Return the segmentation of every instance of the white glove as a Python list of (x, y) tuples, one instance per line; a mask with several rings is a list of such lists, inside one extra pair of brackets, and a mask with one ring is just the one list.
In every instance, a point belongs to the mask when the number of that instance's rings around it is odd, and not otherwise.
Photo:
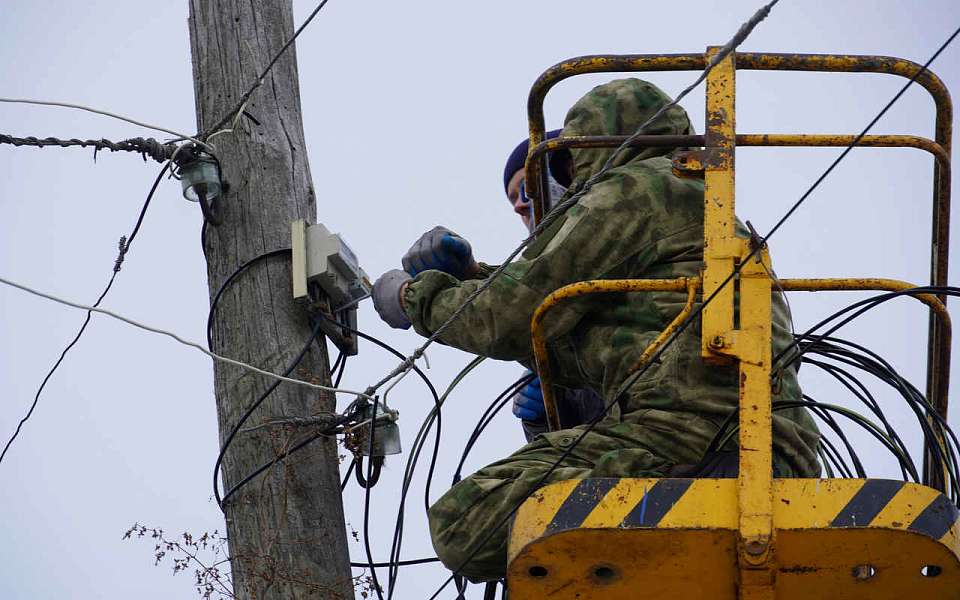
[(405, 271), (398, 269), (393, 269), (380, 276), (374, 284), (372, 296), (375, 309), (383, 320), (393, 328), (404, 329), (410, 328), (411, 322), (404, 311), (401, 302), (400, 295), (403, 285), (413, 279)]

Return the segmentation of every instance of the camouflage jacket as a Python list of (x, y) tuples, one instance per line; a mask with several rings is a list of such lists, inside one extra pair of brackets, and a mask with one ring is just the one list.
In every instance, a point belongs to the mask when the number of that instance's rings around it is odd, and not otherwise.
[[(532, 363), (531, 315), (547, 294), (564, 285), (588, 279), (671, 278), (698, 275), (702, 267), (703, 233), (703, 181), (673, 175), (669, 148), (624, 149), (611, 168), (480, 295), (440, 338), (449, 345), (487, 357)], [(698, 322), (685, 331), (630, 389), (628, 400), (613, 408), (603, 424), (628, 430), (637, 443), (676, 463), (696, 463), (722, 422), (738, 404), (738, 387), (735, 367), (706, 366), (700, 356)], [(545, 325), (555, 383), (569, 388), (592, 388), (609, 401), (647, 345), (674, 317), (685, 303), (685, 293), (644, 293), (598, 294), (565, 301), (550, 312)], [(639, 79), (623, 79), (599, 86), (578, 101), (568, 113), (562, 135), (629, 135), (669, 99), (660, 89)], [(419, 274), (403, 291), (404, 307), (418, 334), (429, 335), (481, 284), (480, 280), (461, 281), (436, 270)], [(816, 456), (819, 434), (805, 408), (774, 412), (775, 452), (797, 476), (816, 476), (820, 469)], [(613, 149), (572, 149), (574, 176), (568, 195), (575, 193), (606, 161)], [(687, 134), (693, 131), (684, 109), (673, 107), (646, 129), (648, 134)], [(790, 316), (782, 297), (774, 295), (774, 356), (791, 342)], [(775, 401), (801, 398), (795, 370), (790, 369), (775, 384)]]

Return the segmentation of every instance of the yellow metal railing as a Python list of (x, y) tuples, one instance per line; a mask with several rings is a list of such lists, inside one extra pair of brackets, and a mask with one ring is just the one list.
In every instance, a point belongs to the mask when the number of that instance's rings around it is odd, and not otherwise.
[[(910, 283), (880, 279), (839, 279), (771, 280), (772, 267), (766, 250), (753, 251), (749, 241), (735, 236), (735, 146), (848, 146), (856, 137), (847, 135), (737, 135), (735, 121), (736, 69), (888, 73), (913, 78), (933, 95), (937, 110), (935, 141), (913, 136), (871, 135), (857, 142), (862, 146), (920, 148), (935, 155), (931, 263), (931, 285), (944, 286), (947, 282), (950, 194), (950, 147), (952, 108), (949, 94), (939, 78), (913, 62), (887, 57), (827, 55), (732, 54), (720, 61), (706, 77), (706, 128), (704, 136), (641, 136), (632, 145), (698, 149), (675, 153), (674, 168), (678, 173), (704, 177), (704, 266), (700, 277), (669, 280), (614, 280), (574, 283), (552, 293), (537, 309), (531, 323), (533, 343), (550, 428), (559, 428), (560, 421), (553, 393), (544, 323), (550, 308), (566, 298), (596, 293), (651, 291), (688, 291), (685, 308), (644, 352), (638, 367), (659, 349), (693, 310), (698, 291), (713, 300), (701, 311), (701, 353), (706, 362), (737, 363), (740, 373), (739, 424), (738, 531), (739, 596), (743, 599), (773, 599), (775, 578), (773, 509), (771, 367), (771, 304), (774, 287), (785, 290), (902, 290), (911, 287)], [(561, 138), (544, 143), (543, 100), (548, 90), (560, 80), (581, 73), (702, 70), (719, 48), (709, 48), (702, 54), (647, 56), (589, 56), (557, 64), (538, 78), (529, 96), (530, 147), (526, 165), (527, 192), (534, 198), (534, 218), (539, 221), (545, 213), (540, 191), (546, 188), (545, 153), (559, 148), (620, 146), (624, 137)], [(921, 294), (916, 297), (931, 307), (927, 391), (935, 410), (946, 417), (951, 327), (944, 296)], [(942, 491), (945, 477), (925, 464), (925, 480)], [(728, 282), (738, 276), (739, 300)], [(733, 318), (739, 308), (739, 325)]]
[(687, 304), (668, 326), (648, 345), (635, 365), (631, 366), (630, 373), (637, 371), (648, 362), (692, 311), (699, 286), (699, 278), (681, 278), (668, 280), (594, 280), (575, 283), (560, 288), (548, 295), (535, 312), (531, 321), (532, 341), (538, 373), (542, 382), (549, 382), (542, 386), (547, 423), (551, 430), (561, 429), (560, 419), (553, 389), (549, 383), (552, 378), (544, 328), (545, 319), (550, 310), (566, 299), (589, 294), (664, 291), (688, 291)]
[[(527, 192), (534, 200), (535, 219), (541, 219), (543, 212), (540, 190), (545, 186), (545, 154), (556, 149), (575, 147), (617, 147), (626, 137), (607, 136), (556, 139), (544, 142), (545, 132), (543, 102), (549, 90), (559, 82), (576, 75), (595, 73), (678, 71), (703, 70), (708, 59), (706, 53), (662, 55), (601, 55), (578, 57), (558, 63), (544, 72), (533, 85), (528, 98), (528, 115), (530, 130), (530, 150), (527, 161)], [(948, 283), (950, 197), (951, 193), (950, 164), (953, 112), (950, 94), (943, 82), (935, 73), (925, 69), (915, 82), (928, 91), (935, 103), (935, 140), (914, 136), (892, 135), (867, 135), (857, 144), (866, 147), (910, 147), (922, 149), (934, 155), (933, 206), (930, 285), (944, 286)], [(893, 57), (803, 54), (741, 53), (735, 56), (735, 68), (741, 70), (775, 70), (888, 74), (912, 79), (922, 68), (918, 63)], [(944, 326), (931, 311), (928, 341), (927, 398), (942, 416), (946, 416), (950, 366), (950, 346), (945, 337)], [(855, 139), (852, 135), (747, 134), (735, 136), (735, 146), (783, 146), (800, 147), (847, 146)], [(706, 145), (706, 136), (642, 136), (634, 142), (634, 146), (700, 147)]]

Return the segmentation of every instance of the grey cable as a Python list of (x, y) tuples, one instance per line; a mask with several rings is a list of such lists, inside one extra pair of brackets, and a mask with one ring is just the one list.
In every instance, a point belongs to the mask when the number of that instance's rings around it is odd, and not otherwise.
[(646, 128), (667, 111), (678, 104), (682, 99), (700, 84), (714, 67), (734, 50), (746, 39), (756, 26), (768, 16), (771, 9), (780, 0), (773, 0), (756, 11), (750, 19), (741, 26), (731, 40), (716, 53), (699, 77), (673, 100), (662, 107), (652, 116), (639, 126), (637, 130), (618, 147), (614, 151), (599, 171), (589, 178), (578, 191), (552, 209), (522, 242), (445, 321), (426, 339), (424, 343), (386, 376), (368, 388), (365, 393), (371, 396), (383, 385), (401, 373), (422, 356), (423, 352), (433, 343), (465, 312), (478, 296), (488, 289), (494, 281), (531, 242), (583, 196), (612, 166), (617, 156), (634, 140), (645, 132)]
[(193, 348), (218, 361), (236, 366), (278, 380), (328, 392), (349, 394), (359, 397), (369, 398), (365, 393), (339, 388), (320, 385), (283, 376), (267, 371), (246, 363), (217, 354), (206, 349), (198, 343), (187, 340), (172, 332), (144, 324), (118, 314), (106, 309), (82, 304), (63, 299), (2, 277), (0, 277), (0, 282), (37, 296), (74, 308), (106, 315), (126, 323), (147, 331), (167, 336), (182, 344)]
[(69, 108), (81, 110), (114, 118), (134, 124), (143, 127), (170, 134), (191, 141), (209, 149), (207, 145), (195, 138), (173, 130), (135, 120), (121, 115), (98, 109), (82, 105), (64, 102), (17, 98), (8, 98), (0, 97), (0, 102), (9, 103), (18, 103), (49, 106)]

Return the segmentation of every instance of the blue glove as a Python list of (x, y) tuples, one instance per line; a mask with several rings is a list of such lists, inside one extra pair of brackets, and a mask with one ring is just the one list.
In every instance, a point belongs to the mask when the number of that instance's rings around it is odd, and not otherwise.
[[(532, 379), (524, 388), (513, 397), (513, 413), (516, 417), (526, 421), (530, 421), (541, 422), (545, 420), (545, 411), (543, 395), (539, 376)], [(527, 371), (528, 375), (533, 371)]]
[(478, 267), (476, 262), (473, 258), (471, 246), (466, 240), (445, 227), (437, 226), (421, 236), (402, 258), (402, 264), (405, 271), (412, 277), (425, 270), (439, 270), (462, 280), (473, 274)]

